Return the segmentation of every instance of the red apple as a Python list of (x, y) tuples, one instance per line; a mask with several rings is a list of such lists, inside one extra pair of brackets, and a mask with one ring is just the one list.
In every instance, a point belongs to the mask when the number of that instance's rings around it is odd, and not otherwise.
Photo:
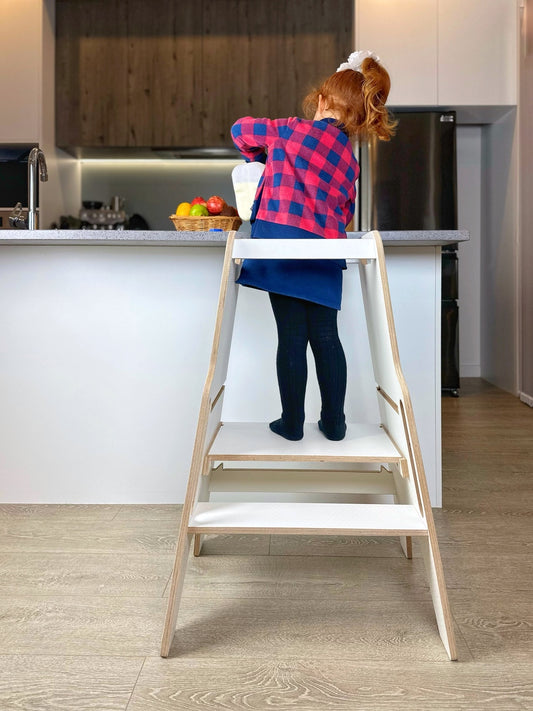
[(226, 203), (220, 196), (214, 195), (207, 200), (207, 208), (210, 214), (215, 215), (220, 214)]
[(191, 200), (191, 206), (196, 204), (200, 204), (204, 206), (205, 208), (207, 205), (206, 200), (202, 197), (200, 196), (198, 196)]

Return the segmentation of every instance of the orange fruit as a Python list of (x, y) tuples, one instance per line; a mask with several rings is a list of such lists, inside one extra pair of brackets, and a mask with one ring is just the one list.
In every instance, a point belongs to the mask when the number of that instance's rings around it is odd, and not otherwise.
[(190, 213), (191, 208), (191, 204), (187, 202), (181, 202), (176, 209), (176, 216), (188, 216)]

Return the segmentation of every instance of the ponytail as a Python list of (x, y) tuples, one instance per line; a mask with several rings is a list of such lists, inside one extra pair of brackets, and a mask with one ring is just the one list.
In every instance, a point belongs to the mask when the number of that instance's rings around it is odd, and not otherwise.
[(305, 114), (308, 118), (312, 118), (317, 108), (320, 94), (324, 99), (328, 108), (338, 116), (338, 124), (349, 136), (366, 140), (376, 135), (380, 140), (388, 141), (392, 137), (397, 123), (390, 115), (385, 105), (390, 89), (390, 78), (385, 68), (372, 57), (366, 57), (358, 69), (348, 68), (349, 64), (343, 64), (336, 73), (327, 78), (319, 87), (306, 96), (303, 103)]
[(390, 77), (384, 67), (372, 58), (367, 58), (362, 62), (361, 71), (363, 76), (362, 91), (365, 118), (364, 123), (364, 134), (375, 134), (379, 139), (388, 141), (394, 133), (397, 122), (390, 115), (385, 105), (390, 89)]

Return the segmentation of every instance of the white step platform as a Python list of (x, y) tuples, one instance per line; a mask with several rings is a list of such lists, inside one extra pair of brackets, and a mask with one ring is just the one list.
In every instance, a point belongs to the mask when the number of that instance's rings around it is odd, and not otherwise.
[(387, 463), (400, 462), (403, 458), (383, 428), (377, 424), (364, 424), (348, 423), (346, 437), (340, 442), (327, 440), (316, 424), (304, 424), (304, 438), (298, 442), (289, 441), (270, 431), (268, 423), (226, 422), (221, 426), (207, 456), (210, 461), (293, 461), (380, 462)]
[(225, 503), (200, 502), (195, 505), (189, 523), (189, 533), (214, 533), (297, 534), (397, 536), (408, 535), (420, 535), (427, 536), (427, 527), (423, 518), (412, 505), (378, 504), (314, 503), (257, 503), (253, 502)]

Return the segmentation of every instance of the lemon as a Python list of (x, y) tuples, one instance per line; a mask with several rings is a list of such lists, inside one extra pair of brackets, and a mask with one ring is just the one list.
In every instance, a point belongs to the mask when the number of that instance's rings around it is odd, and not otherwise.
[(176, 216), (188, 216), (190, 213), (191, 208), (191, 204), (187, 202), (182, 202), (177, 207), (175, 212)]

